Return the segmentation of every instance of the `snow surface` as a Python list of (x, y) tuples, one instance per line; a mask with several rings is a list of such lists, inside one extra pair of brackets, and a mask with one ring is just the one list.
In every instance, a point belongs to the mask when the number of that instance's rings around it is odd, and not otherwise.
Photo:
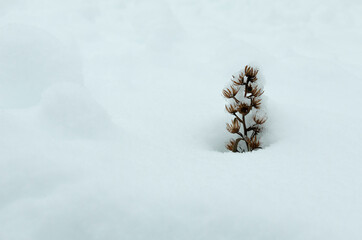
[[(179, 0), (0, 0), (0, 240), (19, 240), (172, 239), (255, 239), (260, 240), (361, 239), (362, 209), (361, 99), (362, 75), (362, 2), (358, 0), (339, 1), (333, 0), (314, 1), (310, 0), (222, 0)], [(265, 80), (265, 92), (269, 117), (264, 149), (247, 154), (236, 154), (225, 151), (224, 144), (231, 137), (225, 129), (225, 123), (231, 119), (224, 109), (225, 102), (220, 93), (232, 75), (246, 64), (258, 65)]]

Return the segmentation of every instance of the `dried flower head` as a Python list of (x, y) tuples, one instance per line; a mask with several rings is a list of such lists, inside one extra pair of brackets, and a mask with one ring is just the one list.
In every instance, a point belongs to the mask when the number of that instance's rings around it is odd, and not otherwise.
[(230, 88), (227, 88), (222, 91), (224, 92), (222, 92), (225, 98), (232, 98), (236, 96), (239, 90), (239, 88), (231, 86)]
[(231, 124), (227, 123), (226, 125), (227, 125), (226, 127), (229, 132), (232, 133), (238, 133), (240, 129), (240, 124), (239, 122), (235, 117)]
[(263, 89), (261, 89), (256, 86), (257, 87), (252, 88), (251, 92), (250, 90), (252, 96), (257, 97), (259, 97), (265, 92), (261, 90)]
[(226, 110), (230, 113), (233, 114), (237, 112), (237, 106), (235, 104), (231, 104), (229, 105), (225, 105)]
[(252, 139), (248, 139), (248, 143), (250, 150), (259, 149), (260, 147), (260, 141), (258, 140), (256, 135), (255, 135), (252, 137), (250, 138)]
[(239, 78), (235, 80), (235, 76), (233, 76), (233, 80), (232, 81), (234, 84), (239, 86), (244, 85), (244, 74), (242, 73), (240, 73), (238, 77)]
[(254, 114), (253, 119), (255, 123), (260, 125), (264, 124), (267, 120), (267, 119), (268, 118), (264, 117), (261, 118), (255, 115)]
[[(238, 146), (239, 142), (243, 139), (241, 138), (237, 138), (236, 140), (232, 139), (231, 138), (229, 142), (226, 146), (227, 149), (233, 152), (240, 152), (238, 149)], [(244, 152), (245, 151), (241, 149), (241, 152)]]
[(258, 74), (258, 70), (253, 68), (249, 66), (246, 66), (245, 69), (245, 75), (249, 81), (254, 82), (257, 80), (257, 79), (256, 75)]
[(254, 108), (259, 109), (260, 109), (261, 103), (261, 99), (257, 98), (252, 98), (251, 100), (251, 104)]
[(250, 111), (251, 110), (251, 106), (248, 105), (248, 104), (241, 102), (240, 102), (238, 106), (238, 112), (243, 115), (247, 115)]
[(234, 151), (234, 147), (236, 143), (237, 142), (233, 139), (229, 139), (231, 140), (226, 144), (226, 148), (231, 151)]

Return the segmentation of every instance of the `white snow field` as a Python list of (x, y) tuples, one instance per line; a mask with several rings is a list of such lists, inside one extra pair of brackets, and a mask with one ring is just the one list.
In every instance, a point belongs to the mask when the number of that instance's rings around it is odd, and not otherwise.
[[(277, 240), (362, 240), (362, 96), (362, 0), (272, 0), (50, 0), (0, 0), (0, 240)], [(232, 135), (227, 133), (224, 124), (232, 119), (224, 109), (225, 102), (220, 91), (230, 82), (231, 76), (247, 65), (258, 66), (265, 82), (265, 100), (269, 118), (267, 131), (264, 137), (264, 149), (244, 154), (226, 152), (224, 145)]]

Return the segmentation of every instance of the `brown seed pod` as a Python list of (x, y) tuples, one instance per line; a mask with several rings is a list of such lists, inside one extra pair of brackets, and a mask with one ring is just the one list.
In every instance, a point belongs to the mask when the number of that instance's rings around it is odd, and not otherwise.
[(257, 97), (259, 97), (265, 92), (261, 90), (263, 89), (261, 89), (256, 86), (257, 87), (252, 88), (251, 92), (250, 92), (252, 96)]
[(252, 97), (251, 104), (252, 106), (257, 109), (260, 109), (261, 103), (261, 99), (253, 98)]
[(260, 125), (264, 124), (267, 120), (267, 118), (265, 117), (260, 118), (255, 115), (254, 114), (253, 119), (255, 123)]
[(230, 141), (226, 144), (226, 148), (231, 151), (233, 151), (236, 141), (234, 139), (230, 139)]
[(229, 105), (225, 105), (225, 109), (231, 114), (233, 114), (237, 112), (237, 106), (235, 104), (231, 104)]
[(255, 149), (259, 149), (260, 147), (260, 141), (258, 140), (256, 135), (254, 136), (250, 139), (248, 139), (248, 144), (251, 151)]
[(235, 76), (233, 76), (232, 82), (236, 85), (240, 86), (245, 84), (244, 81), (244, 74), (242, 73), (240, 73), (238, 79), (235, 80)]
[(240, 129), (240, 124), (239, 122), (235, 117), (231, 124), (227, 123), (226, 125), (227, 125), (226, 127), (229, 132), (232, 133), (238, 133)]
[(240, 102), (238, 106), (238, 112), (243, 115), (247, 115), (250, 111), (251, 110), (251, 106), (248, 105), (248, 104), (241, 102)]
[(245, 69), (245, 75), (249, 81), (254, 82), (257, 80), (256, 74), (257, 75), (259, 70), (253, 68), (249, 66), (246, 66)]
[(239, 88), (232, 86), (229, 88), (227, 88), (222, 91), (224, 92), (222, 92), (225, 98), (232, 98), (236, 96), (239, 90)]

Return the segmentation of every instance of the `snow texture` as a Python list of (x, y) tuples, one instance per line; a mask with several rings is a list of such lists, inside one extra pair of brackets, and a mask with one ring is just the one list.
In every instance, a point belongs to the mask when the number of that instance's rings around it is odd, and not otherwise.
[[(360, 240), (362, 219), (362, 156), (360, 147), (362, 140), (361, 114), (362, 62), (362, 2), (358, 0), (341, 1), (283, 0), (225, 0), (221, 1), (161, 0), (1, 0), (0, 8), (0, 240), (75, 240), (120, 239), (141, 240), (198, 239), (303, 240), (307, 239)], [(231, 136), (225, 129), (225, 123), (230, 121), (221, 92), (234, 74), (247, 64), (258, 66), (265, 83), (265, 100), (268, 113), (267, 131), (264, 137), (265, 149), (243, 154), (226, 152), (224, 145)]]

